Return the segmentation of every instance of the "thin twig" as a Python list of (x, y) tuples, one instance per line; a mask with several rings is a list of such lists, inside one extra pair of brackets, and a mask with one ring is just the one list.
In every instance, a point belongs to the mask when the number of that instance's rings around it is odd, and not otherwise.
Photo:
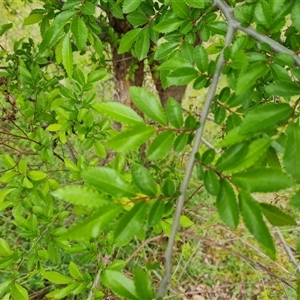
[(77, 159), (71, 146), (68, 141), (65, 145), (66, 149), (68, 152), (71, 159), (74, 164), (77, 164)]
[(274, 227), (275, 230), (279, 238), (279, 239), (283, 246), (291, 262), (295, 265), (296, 269), (297, 272), (300, 273), (300, 265), (295, 258), (288, 244), (286, 243), (284, 238), (279, 228), (278, 227)]
[[(211, 105), (214, 98), (224, 62), (223, 50), (222, 50), (219, 57), (217, 62), (217, 66), (209, 89), (204, 103), (200, 120), (201, 127), (197, 130), (193, 147), (186, 169), (185, 174), (180, 190), (181, 193), (177, 200), (176, 208), (173, 221), (171, 233), (168, 242), (167, 248), (164, 255), (165, 261), (165, 272), (162, 280), (158, 288), (157, 293), (157, 298), (164, 297), (168, 285), (171, 279), (172, 260), (173, 247), (175, 242), (176, 236), (179, 226), (180, 218), (187, 190), (191, 176), (195, 161), (195, 154), (198, 152), (202, 137), (204, 128)], [(235, 29), (232, 25), (231, 19), (228, 19), (228, 30), (226, 36), (225, 43), (225, 47), (229, 46), (233, 40)], [(215, 5), (218, 1), (215, 1)]]
[(143, 242), (134, 252), (132, 255), (127, 258), (126, 263), (127, 264), (143, 249), (146, 245), (154, 241), (156, 241), (162, 238), (165, 235), (158, 235), (160, 236), (155, 236), (157, 237), (150, 238), (144, 241)]

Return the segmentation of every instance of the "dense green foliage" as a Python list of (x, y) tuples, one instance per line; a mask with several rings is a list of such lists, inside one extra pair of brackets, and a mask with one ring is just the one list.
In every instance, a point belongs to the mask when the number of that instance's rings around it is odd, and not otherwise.
[[(220, 219), (228, 226), (235, 230), (242, 221), (270, 259), (276, 259), (276, 249), (269, 227), (296, 225), (294, 218), (276, 206), (259, 198), (260, 194), (290, 189), (291, 205), (300, 206), (300, 126), (299, 121), (300, 67), (300, 3), (296, 0), (159, 0), (88, 0), (40, 1), (40, 8), (34, 10), (24, 20), (24, 26), (39, 26), (41, 38), (17, 39), (8, 49), (0, 48), (0, 146), (0, 209), (9, 230), (13, 230), (23, 245), (13, 245), (4, 235), (0, 240), (0, 299), (29, 299), (27, 288), (35, 284), (39, 290), (44, 286), (48, 299), (60, 299), (77, 295), (81, 299), (104, 299), (106, 291), (125, 299), (151, 299), (165, 296), (170, 277), (170, 266), (174, 242), (180, 238), (180, 231), (194, 224), (189, 217), (180, 214), (192, 175), (215, 200)], [(208, 94), (200, 112), (183, 110), (180, 102), (171, 97), (163, 104), (153, 90), (132, 84), (139, 62), (143, 61), (158, 74), (163, 89), (190, 84), (193, 89)], [(113, 259), (118, 250), (129, 245), (134, 238), (142, 241), (159, 235), (168, 246), (165, 253), (165, 274), (163, 264), (152, 262), (126, 266), (126, 259)], [(103, 101), (98, 87), (110, 78), (114, 46), (120, 58), (133, 57), (126, 72), (132, 86), (128, 88), (131, 103), (111, 101), (107, 95)], [(208, 149), (199, 148), (208, 114), (212, 117), (221, 134)], [(116, 23), (126, 21), (128, 28), (122, 35), (111, 26)], [(8, 36), (13, 24), (4, 24), (0, 29), (0, 36)], [(151, 276), (153, 270), (163, 278), (159, 288)], [(69, 261), (68, 269), (59, 265), (62, 258)], [(114, 81), (118, 74), (114, 68)], [(125, 268), (133, 275), (121, 271)]]

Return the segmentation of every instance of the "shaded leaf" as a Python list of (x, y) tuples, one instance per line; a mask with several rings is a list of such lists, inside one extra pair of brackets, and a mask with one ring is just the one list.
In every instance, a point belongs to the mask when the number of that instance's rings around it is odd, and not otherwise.
[(115, 170), (110, 168), (104, 167), (98, 167), (89, 169), (82, 172), (82, 177), (85, 182), (101, 191), (113, 196), (118, 197), (135, 197), (136, 195), (135, 189), (132, 186), (132, 185), (124, 181), (120, 174)]
[(227, 180), (223, 179), (221, 179), (220, 184), (220, 190), (216, 200), (216, 204), (219, 215), (223, 222), (228, 226), (234, 229), (236, 229), (238, 225), (239, 221), (239, 209), (234, 191), (230, 184), (229, 184)]
[(256, 161), (258, 161), (266, 152), (269, 148), (271, 143), (271, 138), (259, 138), (250, 143), (248, 150), (246, 154), (243, 158), (242, 160), (239, 160), (235, 163), (230, 166), (225, 170), (224, 174), (228, 174), (236, 172), (239, 172), (248, 168), (254, 165)]
[(261, 208), (264, 215), (273, 226), (285, 226), (289, 225), (293, 226), (297, 225), (296, 221), (289, 215), (284, 212), (277, 207), (273, 205), (265, 203), (260, 203)]
[(148, 92), (145, 88), (139, 87), (130, 87), (130, 95), (135, 106), (152, 120), (153, 120), (164, 126), (167, 125), (167, 119), (164, 111), (160, 102), (157, 97), (155, 97), (152, 93)]
[(103, 275), (105, 279), (104, 282), (105, 286), (106, 286), (114, 293), (120, 297), (124, 297), (126, 299), (134, 300), (138, 300), (139, 298), (133, 281), (120, 272), (119, 271), (109, 270), (105, 270)]
[(125, 213), (119, 221), (118, 221), (114, 230), (114, 241), (117, 246), (124, 246), (141, 230), (145, 220), (146, 213), (149, 205), (145, 202), (141, 201), (134, 205), (134, 207), (130, 211)]
[(148, 300), (150, 300), (154, 299), (154, 291), (152, 287), (152, 282), (150, 278), (147, 273), (143, 270), (139, 268), (136, 268), (134, 271), (134, 283), (139, 299)]
[(251, 233), (264, 249), (266, 253), (270, 258), (274, 260), (276, 255), (276, 251), (273, 240), (270, 233), (268, 228), (264, 222), (259, 204), (252, 199), (250, 195), (242, 192), (239, 196), (240, 201), (241, 213), (244, 222), (250, 233)]
[(143, 119), (133, 110), (129, 107), (121, 103), (117, 102), (104, 102), (100, 103), (93, 104), (93, 108), (98, 112), (107, 116), (111, 118), (115, 121), (125, 124), (131, 125), (135, 125), (140, 123), (144, 123)]
[(217, 196), (219, 192), (220, 186), (219, 178), (215, 172), (211, 169), (209, 169), (205, 171), (204, 176), (204, 185), (208, 193), (214, 196)]
[(277, 80), (275, 82), (268, 85), (265, 88), (268, 93), (272, 95), (276, 95), (284, 97), (288, 97), (295, 96), (300, 94), (300, 87), (295, 83), (291, 81)]
[[(147, 55), (150, 47), (150, 42), (149, 31), (148, 27), (144, 27), (139, 33), (136, 40), (135, 48), (135, 52), (139, 60), (143, 60)], [(134, 2), (136, 1), (132, 1), (130, 2)]]
[(80, 205), (88, 207), (96, 207), (94, 208), (105, 206), (110, 204), (111, 203), (111, 199), (90, 188), (84, 186), (74, 185), (70, 185), (72, 186), (67, 186), (56, 190), (52, 192), (53, 196), (66, 201), (73, 204), (78, 205)]
[(73, 56), (70, 38), (70, 34), (66, 34), (63, 40), (62, 45), (62, 62), (67, 73), (70, 78), (72, 78), (73, 70)]
[(126, 52), (130, 50), (132, 46), (132, 45), (137, 39), (137, 37), (142, 29), (141, 28), (137, 28), (130, 31), (129, 31), (125, 34), (123, 36), (120, 43), (118, 51), (118, 54), (121, 54)]
[(141, 145), (150, 139), (150, 138), (155, 132), (155, 127), (151, 126), (147, 126), (142, 124), (141, 125), (137, 125), (133, 127), (133, 128), (126, 131), (122, 132), (115, 136), (114, 136), (107, 141), (106, 144), (108, 147), (119, 152), (127, 152), (136, 149)]
[(77, 46), (79, 50), (82, 50), (86, 45), (87, 40), (88, 36), (88, 30), (85, 23), (82, 18), (76, 17), (72, 20), (71, 28), (72, 34), (73, 32), (73, 37), (75, 45)]
[(268, 71), (268, 67), (263, 63), (256, 63), (251, 65), (249, 65), (251, 66), (244, 71), (242, 73), (238, 78), (236, 85), (236, 94), (238, 95), (242, 94), (252, 87), (256, 82), (257, 80), (258, 79), (266, 75)]
[(122, 206), (117, 204), (111, 203), (103, 209), (94, 213), (92, 216), (88, 217), (72, 226), (68, 229), (66, 233), (61, 236), (60, 239), (81, 240), (87, 240), (91, 238), (95, 238), (99, 236), (102, 232), (105, 229), (114, 222), (117, 217), (120, 213), (122, 209)]
[(166, 106), (166, 111), (168, 119), (172, 126), (173, 126), (176, 128), (181, 128), (183, 125), (183, 115), (182, 108), (178, 101), (177, 101), (173, 98), (168, 98)]
[(157, 192), (156, 186), (152, 177), (148, 170), (144, 167), (142, 165), (134, 164), (131, 168), (131, 172), (133, 181), (134, 183), (139, 189), (142, 193), (147, 195), (151, 197), (155, 196)]
[(173, 130), (168, 130), (158, 134), (151, 144), (148, 149), (147, 154), (148, 159), (152, 160), (156, 160), (161, 159), (165, 157), (172, 146), (173, 143), (175, 138), (175, 134), (174, 134)]
[(294, 185), (293, 181), (289, 178), (287, 174), (283, 173), (280, 169), (264, 168), (257, 168), (255, 169), (251, 169), (241, 173), (237, 173), (232, 175), (232, 182), (248, 192), (275, 192), (284, 189), (288, 188)]
[(297, 182), (300, 183), (300, 155), (299, 157), (300, 149), (300, 127), (298, 123), (290, 123), (287, 128), (286, 131), (287, 138), (286, 143), (285, 151), (284, 153), (283, 162), (287, 172), (290, 173)]
[(286, 103), (267, 103), (255, 107), (248, 113), (243, 121), (240, 126), (239, 132), (244, 135), (249, 133), (256, 132), (271, 128), (277, 126), (281, 122), (286, 122), (290, 117), (293, 111), (292, 107)]

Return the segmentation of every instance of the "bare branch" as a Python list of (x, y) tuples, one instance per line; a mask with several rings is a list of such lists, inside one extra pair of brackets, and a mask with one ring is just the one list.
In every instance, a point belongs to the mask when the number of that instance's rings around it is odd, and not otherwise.
[[(187, 164), (184, 178), (180, 189), (181, 195), (178, 197), (172, 227), (171, 233), (169, 238), (167, 248), (164, 255), (165, 261), (165, 273), (161, 282), (158, 288), (157, 297), (164, 297), (168, 285), (171, 279), (172, 259), (173, 248), (175, 241), (177, 230), (178, 232), (180, 218), (186, 194), (195, 161), (195, 155), (198, 151), (202, 138), (204, 128), (213, 99), (214, 99), (221, 72), (222, 67), (224, 63), (223, 49), (218, 59), (216, 70), (213, 77), (212, 82), (208, 91), (205, 102), (203, 106), (202, 113), (200, 119), (201, 127), (197, 130), (193, 147), (189, 160)], [(228, 21), (228, 30), (226, 36), (225, 43), (225, 47), (230, 45), (234, 36), (235, 30), (230, 17), (227, 21)], [(219, 1), (215, 0), (215, 6)]]
[(300, 273), (300, 265), (295, 258), (289, 246), (286, 242), (279, 228), (278, 227), (274, 227), (275, 230), (279, 238), (281, 243), (285, 250), (290, 260), (295, 266), (298, 273)]
[(271, 47), (273, 51), (281, 53), (285, 53), (289, 54), (293, 57), (295, 62), (298, 67), (300, 67), (300, 57), (294, 52), (277, 42), (265, 35), (258, 33), (255, 29), (250, 26), (246, 28), (241, 26), (241, 23), (235, 18), (233, 14), (233, 10), (225, 1), (221, 0), (215, 0), (215, 5), (222, 11), (228, 22), (229, 18), (230, 20), (235, 28), (235, 29), (243, 32), (260, 42), (266, 43)]

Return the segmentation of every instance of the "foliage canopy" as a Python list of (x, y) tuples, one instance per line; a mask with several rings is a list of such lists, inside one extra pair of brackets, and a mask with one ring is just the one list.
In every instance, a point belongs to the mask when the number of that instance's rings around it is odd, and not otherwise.
[[(300, 3), (296, 0), (158, 0), (69, 0), (65, 1), (45, 0), (24, 19), (23, 26), (39, 26), (41, 41), (36, 37), (18, 39), (7, 49), (1, 47), (0, 92), (1, 117), (0, 130), (1, 157), (0, 162), (0, 209), (26, 246), (20, 249), (4, 237), (0, 239), (1, 299), (29, 299), (26, 283), (34, 276), (45, 285), (48, 299), (61, 299), (74, 294), (91, 299), (105, 299), (105, 287), (119, 297), (127, 299), (143, 299), (164, 298), (171, 278), (173, 245), (181, 235), (177, 230), (193, 225), (192, 219), (181, 215), (191, 176), (216, 200), (216, 207), (221, 220), (234, 230), (242, 221), (268, 256), (275, 260), (276, 249), (269, 227), (295, 225), (295, 221), (289, 214), (253, 194), (275, 192), (290, 189), (292, 205), (299, 206), (300, 158), (300, 127), (299, 123), (300, 71)], [(114, 253), (131, 243), (134, 238), (144, 241), (155, 236), (168, 237), (164, 258), (165, 264), (142, 264), (131, 268), (133, 276), (129, 277), (122, 272), (127, 260), (114, 260)], [(182, 109), (181, 101), (187, 86), (207, 96), (199, 111)], [(219, 134), (212, 145), (204, 140), (203, 135), (207, 119), (212, 119)], [(71, 259), (67, 270), (59, 269), (59, 262), (67, 254)], [(114, 82), (113, 92), (109, 84), (102, 102), (100, 86), (107, 84), (111, 78)], [(13, 23), (0, 27), (0, 36), (9, 36)], [(153, 269), (161, 274), (161, 284), (155, 284), (150, 275)], [(151, 73), (147, 88), (144, 71), (148, 69)], [(103, 257), (110, 257), (108, 265), (103, 262)], [(199, 148), (202, 140), (207, 147)]]

